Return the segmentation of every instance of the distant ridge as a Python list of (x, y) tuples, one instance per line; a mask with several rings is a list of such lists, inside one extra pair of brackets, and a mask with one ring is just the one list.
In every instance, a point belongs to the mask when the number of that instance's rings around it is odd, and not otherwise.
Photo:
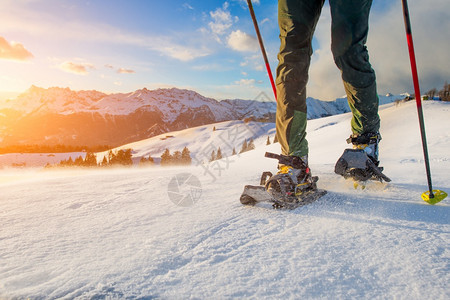
[[(106, 145), (117, 146), (147, 138), (167, 132), (230, 120), (250, 120), (274, 122), (277, 104), (268, 97), (257, 96), (260, 101), (254, 100), (230, 99), (220, 101), (203, 96), (194, 91), (176, 88), (149, 90), (145, 88), (128, 93), (118, 93), (108, 94), (94, 90), (82, 91), (74, 91), (68, 88), (52, 87), (47, 89), (31, 86), (28, 90), (13, 99), (0, 101), (0, 146), (32, 144), (41, 145), (83, 145), (87, 146)], [(330, 102), (307, 98), (308, 118), (313, 119), (348, 112), (349, 108), (345, 98), (340, 98)], [(401, 98), (401, 96), (380, 96), (380, 103), (391, 102)]]

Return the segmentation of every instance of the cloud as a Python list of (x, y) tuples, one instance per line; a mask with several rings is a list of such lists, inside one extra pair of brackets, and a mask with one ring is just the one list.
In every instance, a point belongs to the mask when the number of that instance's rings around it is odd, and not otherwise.
[[(240, 3), (240, 4), (243, 8), (247, 8), (248, 6), (247, 0), (233, 0), (236, 2)], [(252, 0), (252, 2), (253, 6), (258, 5), (260, 5), (260, 0)]]
[(254, 100), (258, 99), (260, 100), (261, 95), (268, 95), (270, 100), (275, 101), (272, 97), (273, 93), (269, 85), (265, 84), (261, 84), (261, 82), (253, 79), (246, 79), (242, 80), (236, 81), (226, 85), (208, 86), (207, 90), (203, 91), (204, 95), (209, 95), (216, 99), (235, 99), (237, 94), (240, 99), (250, 99)]
[(328, 7), (326, 6), (322, 11), (315, 33), (315, 37), (320, 47), (320, 48), (314, 51), (311, 62), (309, 73), (309, 80), (307, 86), (307, 95), (316, 98), (323, 100), (333, 100), (346, 94), (342, 82), (340, 72), (335, 64), (331, 50), (331, 39), (330, 35), (331, 19), (331, 15)]
[(66, 72), (75, 74), (80, 75), (86, 75), (89, 73), (88, 69), (94, 69), (94, 65), (87, 63), (78, 63), (67, 61), (62, 63), (59, 66), (60, 69)]
[(237, 30), (232, 32), (229, 36), (227, 40), (228, 46), (234, 50), (242, 52), (253, 52), (258, 51), (258, 43), (255, 37), (252, 36), (246, 33), (239, 30)]
[(19, 61), (25, 61), (29, 59), (34, 58), (33, 57), (32, 53), (27, 50), (22, 44), (14, 42), (9, 42), (4, 38), (0, 36), (0, 59), (12, 60)]
[(182, 7), (186, 9), (193, 10), (195, 9), (190, 5), (190, 4), (186, 2), (187, 3), (183, 3)]
[(198, 71), (212, 71), (221, 72), (228, 71), (233, 69), (233, 67), (229, 65), (225, 65), (217, 63), (208, 63), (210, 64), (205, 64), (197, 65), (193, 66), (192, 69)]
[(122, 68), (119, 68), (117, 71), (117, 73), (124, 74), (130, 74), (137, 73), (134, 70)]
[(260, 20), (260, 25), (262, 25), (271, 21), (269, 18), (267, 18), (263, 19), (261, 22)]
[(153, 36), (136, 34), (128, 32), (122, 32), (118, 31), (110, 41), (111, 36), (106, 28), (104, 32), (99, 32), (98, 35), (104, 41), (110, 43), (118, 43), (132, 45), (142, 47), (157, 52), (161, 55), (185, 62), (193, 60), (197, 58), (210, 55), (212, 51), (205, 45), (204, 41), (195, 34), (186, 35), (182, 33), (179, 33), (171, 37)]
[[(179, 32), (170, 36), (164, 35), (146, 34), (130, 31), (103, 23), (90, 22), (71, 22), (67, 20), (63, 20), (55, 14), (39, 12), (28, 10), (20, 9), (20, 3), (16, 1), (14, 6), (8, 7), (9, 11), (0, 10), (0, 20), (2, 20), (2, 30), (12, 30), (25, 33), (43, 38), (52, 40), (56, 39), (62, 43), (68, 42), (73, 43), (84, 43), (89, 42), (100, 43), (104, 43), (116, 45), (129, 45), (139, 47), (156, 52), (166, 57), (170, 57), (182, 61), (188, 61), (208, 55), (212, 52), (209, 48), (208, 42), (200, 32)], [(4, 4), (0, 1), (0, 8)], [(25, 18), (28, 22), (22, 22)], [(54, 26), (54, 24), (59, 24), (59, 26)], [(219, 14), (216, 18), (220, 19)]]
[(241, 86), (253, 86), (256, 82), (256, 80), (254, 79), (242, 79), (238, 81), (233, 82), (235, 83), (234, 84)]
[(196, 58), (206, 56), (210, 54), (209, 50), (205, 48), (201, 49), (193, 48), (187, 46), (183, 46), (174, 44), (169, 44), (159, 47), (151, 48), (154, 50), (159, 52), (163, 54), (184, 62), (190, 61)]
[[(117, 69), (117, 73), (122, 74), (131, 74), (136, 73), (135, 71), (131, 69), (119, 68)], [(109, 64), (105, 64), (104, 67), (110, 69), (115, 69), (117, 68), (113, 66), (115, 65)]]
[(263, 58), (261, 54), (259, 53), (249, 56), (246, 56), (243, 61), (238, 64), (242, 67), (249, 67), (254, 70), (259, 71), (263, 71), (265, 70), (264, 65)]
[(215, 40), (219, 43), (223, 44), (222, 38), (228, 35), (230, 30), (234, 23), (238, 22), (239, 18), (236, 16), (233, 17), (228, 9), (230, 4), (226, 1), (221, 8), (217, 8), (216, 10), (209, 13), (211, 20), (208, 24), (209, 30), (202, 28), (201, 31), (208, 34), (212, 35)]
[[(415, 1), (414, 5), (409, 7), (410, 12), (411, 24), (420, 83), (421, 92), (424, 93), (434, 87), (440, 89), (450, 77), (450, 69), (448, 63), (450, 59), (450, 43), (448, 37), (450, 30), (450, 12), (448, 8), (448, 0), (431, 0), (429, 1)], [(399, 2), (395, 2), (387, 12), (377, 14), (371, 17), (371, 28), (369, 34), (368, 46), (372, 64), (377, 74), (377, 83), (379, 91), (384, 93), (391, 92), (395, 93), (408, 92), (413, 92), (412, 79), (403, 18), (399, 17), (403, 11)]]
[(229, 5), (228, 2), (225, 2), (222, 8), (218, 8), (214, 11), (211, 11), (210, 14), (212, 21), (208, 23), (208, 25), (211, 30), (213, 34), (220, 36), (220, 35), (224, 35), (227, 31), (233, 24), (233, 19), (229, 11), (227, 10)]
[[(367, 44), (371, 63), (377, 75), (377, 86), (379, 94), (391, 93), (413, 92), (413, 88), (409, 58), (402, 13), (401, 2), (396, 2), (382, 9), (372, 9), (370, 20), (370, 26)], [(450, 77), (450, 69), (448, 65), (450, 58), (450, 45), (447, 37), (450, 30), (450, 14), (448, 8), (448, 0), (432, 0), (424, 2), (416, 1), (414, 5), (409, 7), (417, 63), (420, 82), (421, 92), (424, 93), (434, 87), (439, 89)], [(326, 100), (332, 100), (345, 94), (341, 79), (340, 72), (335, 65), (330, 49), (331, 45), (330, 32), (331, 18), (328, 5), (325, 5), (315, 33), (315, 38), (320, 47), (313, 55), (310, 68), (308, 87), (308, 96)]]

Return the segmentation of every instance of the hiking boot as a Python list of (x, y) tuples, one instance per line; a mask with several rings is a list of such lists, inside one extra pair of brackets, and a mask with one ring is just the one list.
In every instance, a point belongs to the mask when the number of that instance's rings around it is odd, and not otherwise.
[(378, 133), (364, 133), (366, 134), (358, 135), (354, 134), (350, 136), (347, 140), (347, 144), (353, 143), (353, 149), (358, 149), (363, 150), (367, 155), (374, 163), (377, 167), (379, 164), (378, 156), (379, 154), (378, 144), (381, 139), (381, 135)]
[(278, 167), (279, 170), (277, 174), (271, 177), (265, 184), (266, 189), (276, 200), (287, 202), (296, 202), (301, 196), (309, 191), (312, 191), (318, 189), (316, 183), (319, 178), (311, 176), (311, 172), (307, 162), (307, 156), (299, 157), (292, 156), (287, 158), (293, 163), (287, 164), (279, 164)]
[(352, 178), (356, 181), (365, 181), (371, 179), (388, 182), (392, 180), (383, 174), (383, 168), (379, 166), (378, 153), (378, 144), (381, 139), (380, 133), (367, 133), (362, 135), (352, 135), (346, 141), (353, 144), (353, 149), (345, 149), (343, 154), (338, 160), (335, 166), (335, 173), (341, 175), (345, 178)]

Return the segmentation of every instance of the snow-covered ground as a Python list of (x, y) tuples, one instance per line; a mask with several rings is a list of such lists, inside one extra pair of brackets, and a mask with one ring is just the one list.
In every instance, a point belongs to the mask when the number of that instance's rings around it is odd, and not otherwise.
[(80, 156), (84, 158), (87, 152), (68, 152), (66, 153), (16, 153), (0, 154), (0, 168), (13, 166), (18, 167), (42, 167), (49, 163), (50, 164), (57, 164), (63, 160), (69, 159), (71, 157), (73, 161)]
[[(245, 140), (248, 144), (253, 139), (256, 146), (266, 144), (268, 136), (272, 142), (275, 135), (275, 123), (246, 122), (239, 120), (235, 120), (200, 126), (178, 131), (162, 134), (151, 138), (117, 147), (113, 151), (124, 149), (133, 149), (133, 156), (137, 161), (142, 157), (146, 157), (151, 156), (157, 163), (165, 149), (168, 149), (172, 155), (176, 151), (182, 151), (184, 147), (188, 148), (193, 159), (193, 163), (198, 165), (202, 162), (208, 162), (211, 156), (213, 150), (216, 154), (220, 146), (223, 156), (231, 156), (234, 150), (239, 153)], [(97, 159), (100, 163), (104, 156), (108, 156), (108, 151), (96, 153)]]
[[(2, 170), (0, 176), (0, 298), (160, 299), (292, 298), (359, 299), (385, 298), (406, 299), (450, 299), (450, 207), (448, 198), (433, 207), (419, 198), (427, 188), (415, 103), (396, 105), (381, 110), (383, 138), (380, 157), (386, 173), (394, 181), (389, 184), (373, 184), (364, 190), (355, 190), (352, 185), (333, 173), (334, 163), (347, 145), (345, 141), (349, 134), (349, 114), (309, 121), (310, 162), (313, 174), (320, 176), (319, 187), (328, 189), (329, 193), (313, 204), (293, 211), (274, 210), (268, 205), (245, 207), (238, 202), (244, 184), (256, 184), (262, 171), (275, 169), (276, 162), (263, 157), (265, 151), (279, 152), (279, 144), (265, 145), (265, 138), (257, 139), (255, 150), (205, 165), (164, 168), (159, 167), (105, 170), (79, 170), (45, 171), (40, 169)], [(434, 187), (450, 192), (450, 107), (449, 103), (425, 102), (424, 106)], [(177, 185), (177, 180), (189, 179), (185, 184)]]

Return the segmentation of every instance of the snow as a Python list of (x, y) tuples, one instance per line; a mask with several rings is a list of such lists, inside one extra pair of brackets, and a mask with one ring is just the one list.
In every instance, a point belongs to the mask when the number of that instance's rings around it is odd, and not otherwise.
[[(275, 124), (271, 123), (245, 122), (239, 121), (228, 121), (195, 127), (179, 131), (162, 134), (151, 138), (117, 147), (112, 151), (117, 151), (121, 149), (133, 149), (133, 156), (137, 160), (141, 157), (146, 157), (151, 156), (155, 159), (159, 158), (165, 149), (169, 149), (172, 155), (174, 151), (182, 151), (184, 147), (188, 147), (192, 157), (199, 163), (208, 161), (211, 156), (212, 151), (216, 152), (220, 146), (223, 155), (231, 156), (234, 148), (238, 153), (241, 149), (245, 139), (248, 143), (252, 138), (256, 145), (265, 144), (268, 136), (273, 140), (275, 133)], [(97, 153), (97, 159), (100, 163), (105, 155), (107, 157), (108, 151)]]
[(73, 161), (80, 156), (84, 158), (87, 152), (69, 152), (67, 153), (16, 153), (0, 154), (0, 167), (18, 166), (29, 167), (41, 167), (46, 165), (47, 163), (52, 164), (56, 164), (71, 157)]
[[(257, 184), (262, 171), (275, 170), (275, 161), (263, 157), (265, 151), (279, 152), (279, 143), (266, 146), (261, 135), (254, 150), (206, 165), (97, 170), (73, 170), (45, 171), (41, 169), (3, 170), (0, 175), (0, 298), (130, 299), (184, 299), (188, 298), (213, 299), (241, 298), (266, 299), (344, 298), (449, 299), (450, 249), (449, 199), (432, 206), (427, 204), (419, 197), (427, 188), (415, 104), (411, 102), (381, 109), (383, 140), (380, 145), (380, 158), (387, 174), (394, 180), (388, 184), (372, 184), (364, 190), (355, 190), (352, 185), (333, 173), (334, 164), (346, 146), (345, 139), (349, 134), (350, 115), (346, 114), (313, 120), (308, 123), (311, 171), (320, 177), (319, 186), (330, 192), (315, 203), (292, 211), (274, 210), (267, 205), (252, 207), (242, 206), (238, 200), (244, 184)], [(424, 102), (424, 110), (434, 187), (449, 192), (450, 105), (442, 102)], [(199, 178), (202, 187), (182, 185), (179, 193), (195, 201), (191, 206), (174, 205), (169, 194), (175, 187), (169, 183), (180, 178), (183, 172)], [(197, 139), (200, 128), (174, 134), (173, 143), (185, 135)], [(218, 132), (207, 130), (214, 138), (208, 141), (219, 144)], [(142, 151), (150, 149), (147, 141), (142, 143)]]

